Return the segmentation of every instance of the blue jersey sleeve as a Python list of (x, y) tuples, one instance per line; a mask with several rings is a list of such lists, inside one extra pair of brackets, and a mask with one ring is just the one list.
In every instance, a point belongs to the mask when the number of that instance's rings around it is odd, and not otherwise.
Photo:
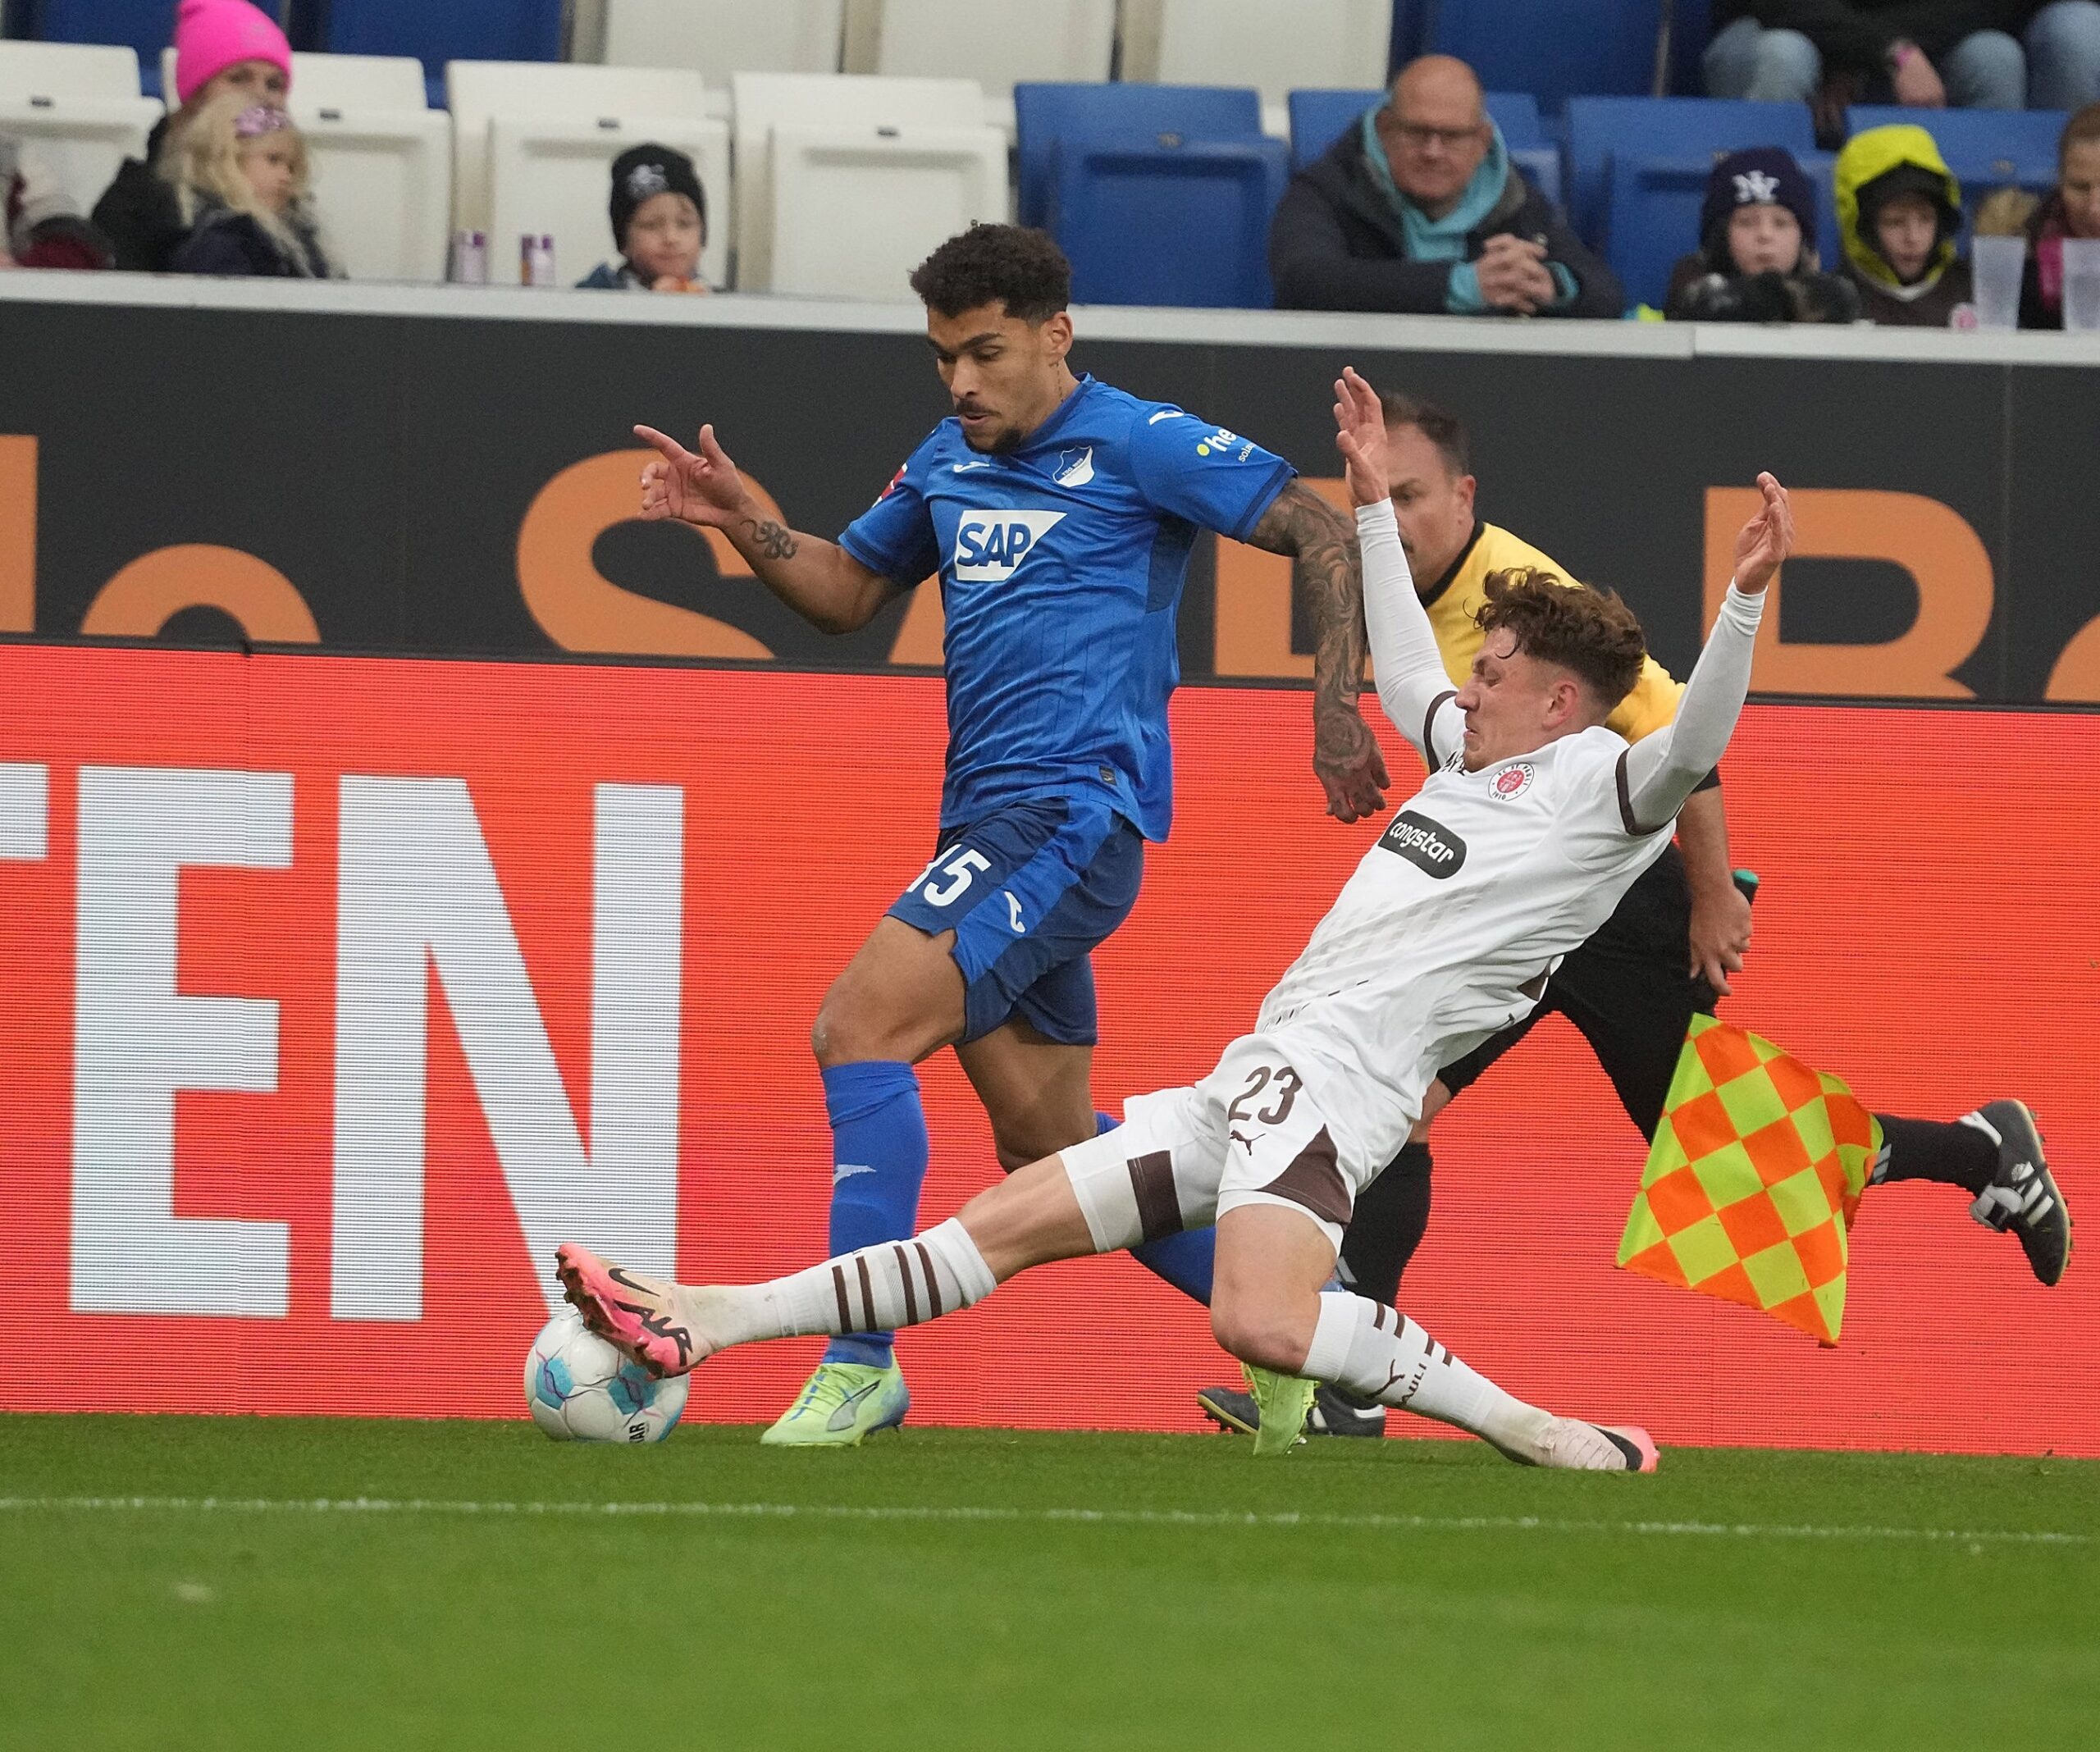
[(938, 570), (940, 558), (938, 536), (920, 486), (925, 466), (922, 453), (915, 453), (897, 473), (874, 504), (842, 532), (838, 544), (858, 563), (908, 591)]
[(1194, 524), (1244, 541), (1295, 471), (1287, 462), (1239, 435), (1176, 410), (1162, 410), (1134, 429), (1130, 441), (1131, 465), (1137, 483), (1153, 504)]

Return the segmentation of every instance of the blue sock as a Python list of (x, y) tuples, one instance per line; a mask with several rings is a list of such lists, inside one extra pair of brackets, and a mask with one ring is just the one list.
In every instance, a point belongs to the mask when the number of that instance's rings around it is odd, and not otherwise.
[[(1215, 1251), (1215, 1229), (1208, 1228), (1168, 1235), (1130, 1249), (1132, 1257), (1167, 1284), (1208, 1307), (1212, 1295)], [(1097, 1112), (1097, 1136), (1116, 1128), (1117, 1122), (1107, 1115)]]
[[(906, 1240), (915, 1232), (919, 1198), (929, 1163), (929, 1141), (917, 1079), (912, 1066), (898, 1061), (864, 1061), (824, 1068), (821, 1072), (834, 1142), (834, 1172), (829, 1221), (829, 1243), (832, 1257), (884, 1242)], [(887, 1366), (892, 1360), (892, 1333), (885, 1331), (836, 1336), (824, 1352), (824, 1361)]]

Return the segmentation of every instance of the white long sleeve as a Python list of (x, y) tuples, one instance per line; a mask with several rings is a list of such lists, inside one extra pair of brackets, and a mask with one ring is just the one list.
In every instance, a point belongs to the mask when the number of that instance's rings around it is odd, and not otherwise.
[(1742, 593), (1732, 582), (1712, 631), (1687, 682), (1672, 724), (1633, 745), (1625, 757), (1628, 799), (1633, 820), (1649, 829), (1659, 829), (1674, 818), (1694, 789), (1719, 763), (1732, 732), (1748, 689), (1755, 641), (1766, 595)]
[(1429, 716), (1438, 700), (1453, 692), (1430, 622), (1417, 594), (1390, 501), (1385, 499), (1357, 509), (1367, 631), (1379, 698), (1388, 718), (1433, 769), (1439, 758), (1427, 747)]

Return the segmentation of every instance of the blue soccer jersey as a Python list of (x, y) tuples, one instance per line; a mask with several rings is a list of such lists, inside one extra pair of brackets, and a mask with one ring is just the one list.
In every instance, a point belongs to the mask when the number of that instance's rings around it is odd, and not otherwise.
[(946, 617), (944, 652), (950, 734), (942, 809), (943, 827), (968, 824), (1022, 797), (1106, 790), (1147, 839), (1164, 839), (1172, 815), (1167, 701), (1179, 678), (1176, 615), (1191, 548), (1198, 527), (1244, 540), (1294, 471), (1276, 454), (1170, 405), (1142, 401), (1088, 376), (1047, 422), (1011, 452), (991, 455), (970, 448), (956, 419), (945, 420), (911, 454), (882, 497), (843, 532), (840, 543), (857, 562), (908, 588), (938, 571)]

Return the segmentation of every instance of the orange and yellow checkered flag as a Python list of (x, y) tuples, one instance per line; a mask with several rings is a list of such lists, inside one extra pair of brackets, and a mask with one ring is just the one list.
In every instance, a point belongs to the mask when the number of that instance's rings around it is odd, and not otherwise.
[(1880, 1125), (1838, 1078), (1815, 1072), (1762, 1038), (1703, 1015), (1692, 1020), (1618, 1255), (1619, 1266), (1767, 1312), (1833, 1347), (1838, 1341), (1845, 1302), (1848, 1230), (1881, 1143)]

